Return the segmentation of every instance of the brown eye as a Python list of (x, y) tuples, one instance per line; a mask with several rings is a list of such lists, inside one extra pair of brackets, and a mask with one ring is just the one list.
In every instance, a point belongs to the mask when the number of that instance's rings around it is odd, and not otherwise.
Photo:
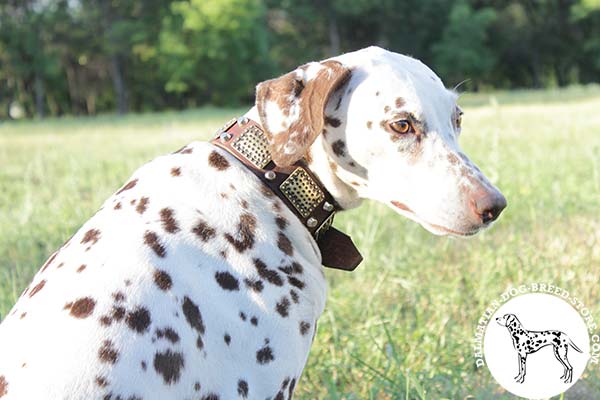
[(396, 132), (402, 134), (410, 133), (413, 129), (411, 124), (408, 120), (404, 119), (400, 120), (394, 121), (389, 124), (392, 129)]

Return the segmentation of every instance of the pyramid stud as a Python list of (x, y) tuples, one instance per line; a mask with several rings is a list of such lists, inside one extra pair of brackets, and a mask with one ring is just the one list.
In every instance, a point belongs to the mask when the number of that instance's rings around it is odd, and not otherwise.
[(307, 226), (311, 228), (315, 227), (316, 226), (318, 222), (316, 218), (310, 217), (307, 221)]

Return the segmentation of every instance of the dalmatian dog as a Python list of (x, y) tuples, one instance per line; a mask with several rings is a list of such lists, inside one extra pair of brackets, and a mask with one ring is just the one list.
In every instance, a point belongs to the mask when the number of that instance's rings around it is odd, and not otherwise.
[[(181, 399), (291, 399), (308, 356), (317, 321), (325, 305), (326, 283), (316, 242), (296, 215), (235, 157), (213, 144), (195, 141), (173, 154), (162, 156), (141, 167), (40, 269), (0, 326), (0, 399), (94, 399), (117, 400)], [(342, 209), (356, 208), (365, 199), (378, 200), (437, 235), (469, 236), (492, 224), (506, 205), (504, 197), (458, 147), (462, 112), (456, 103), (458, 95), (446, 89), (436, 74), (418, 60), (373, 46), (321, 62), (311, 62), (283, 76), (258, 84), (255, 106), (245, 115), (263, 126), (274, 163), (287, 166), (303, 159)]]
[(565, 333), (557, 330), (535, 331), (525, 330), (515, 314), (506, 314), (502, 317), (495, 318), (498, 324), (507, 328), (510, 334), (513, 344), (518, 354), (519, 372), (515, 379), (518, 383), (523, 383), (526, 375), (526, 365), (527, 355), (534, 353), (546, 346), (552, 346), (555, 357), (560, 362), (564, 369), (564, 373), (561, 377), (565, 383), (570, 383), (572, 379), (573, 368), (569, 362), (567, 355), (569, 346), (581, 354), (582, 352)]

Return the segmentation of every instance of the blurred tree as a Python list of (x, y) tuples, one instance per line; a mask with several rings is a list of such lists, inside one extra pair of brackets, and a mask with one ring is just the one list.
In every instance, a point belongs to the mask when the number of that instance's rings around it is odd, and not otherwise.
[(418, 58), (436, 70), (451, 84), (466, 78), (474, 79), (471, 87), (538, 87), (600, 81), (600, 0), (337, 0), (2, 0), (0, 4), (0, 118), (8, 117), (11, 104), (28, 117), (36, 115), (89, 114), (114, 110), (120, 112), (190, 107), (208, 103), (235, 104), (252, 101), (255, 83), (309, 62), (372, 45), (377, 45)]
[(600, 0), (583, 0), (582, 2), (573, 4), (571, 10), (571, 21), (581, 29), (582, 45), (582, 51), (578, 53), (580, 56), (577, 61), (580, 70), (580, 74), (579, 78), (587, 81), (597, 79), (600, 74)]
[[(331, 3), (319, 0), (264, 0), (267, 7), (267, 25), (270, 35), (269, 58), (273, 60), (278, 73), (287, 72), (299, 65), (309, 61), (320, 59), (329, 55), (326, 48), (330, 45), (326, 22), (322, 7), (331, 8)], [(336, 32), (330, 33), (335, 36)]]
[(254, 83), (269, 76), (270, 67), (265, 16), (266, 10), (260, 0), (191, 0), (174, 2), (171, 7), (172, 14), (164, 17), (158, 50), (160, 70), (166, 78), (166, 90), (183, 96), (190, 107), (207, 101), (217, 104), (236, 103), (241, 100), (248, 101), (253, 93)]
[(56, 55), (51, 47), (53, 21), (56, 15), (55, 7), (41, 5), (31, 0), (24, 0), (19, 2), (7, 1), (0, 9), (0, 41), (3, 45), (0, 54), (1, 68), (3, 77), (2, 90), (5, 94), (4, 105), (5, 110), (15, 101), (23, 108), (26, 115), (36, 115), (41, 118), (45, 115), (46, 81), (59, 73)]
[(457, 84), (466, 78), (470, 80), (472, 87), (477, 89), (481, 81), (491, 70), (495, 63), (495, 55), (487, 44), (487, 29), (496, 17), (495, 11), (487, 6), (476, 11), (465, 1), (460, 1), (455, 3), (451, 11), (448, 22), (444, 30), (440, 41), (434, 44), (432, 48), (435, 64), (440, 73), (448, 83)]

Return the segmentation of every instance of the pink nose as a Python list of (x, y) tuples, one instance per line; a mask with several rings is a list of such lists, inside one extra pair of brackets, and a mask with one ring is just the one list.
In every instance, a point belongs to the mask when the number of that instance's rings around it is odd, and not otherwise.
[(488, 223), (497, 219), (506, 206), (507, 202), (504, 196), (498, 191), (494, 189), (490, 190), (481, 188), (475, 192), (472, 198), (472, 206), (473, 210), (477, 215), (481, 221), (481, 223)]

